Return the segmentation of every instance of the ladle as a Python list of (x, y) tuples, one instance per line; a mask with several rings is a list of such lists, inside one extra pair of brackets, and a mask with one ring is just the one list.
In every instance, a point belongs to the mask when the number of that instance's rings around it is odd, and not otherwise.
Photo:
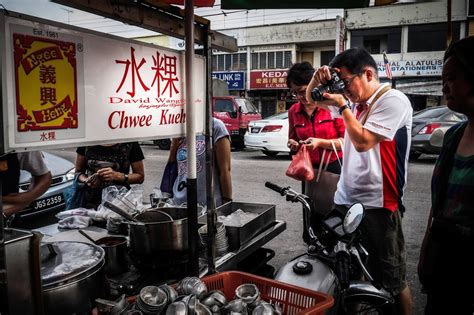
[(95, 240), (81, 229), (79, 229), (79, 233), (81, 234), (94, 244), (98, 244), (96, 242), (96, 240)]
[(104, 201), (104, 206), (116, 213), (130, 221), (137, 223), (141, 223), (131, 215), (117, 206), (113, 204), (108, 201)]

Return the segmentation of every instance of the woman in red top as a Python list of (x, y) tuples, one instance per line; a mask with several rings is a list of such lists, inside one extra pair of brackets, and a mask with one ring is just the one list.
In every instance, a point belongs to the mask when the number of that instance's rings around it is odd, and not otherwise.
[[(310, 149), (310, 154), (312, 163), (315, 170), (315, 179), (309, 182), (305, 182), (305, 187), (304, 191), (309, 197), (313, 196), (312, 191), (316, 189), (315, 182), (324, 149), (327, 149), (324, 159), (326, 163), (329, 152), (332, 152), (327, 169), (327, 171), (340, 175), (341, 167), (337, 158), (338, 156), (342, 163), (342, 153), (341, 143), (343, 139), (345, 130), (344, 124), (342, 118), (333, 118), (330, 112), (317, 107), (306, 100), (306, 88), (314, 73), (314, 69), (309, 62), (295, 63), (288, 71), (287, 82), (287, 86), (298, 101), (289, 110), (289, 135), (288, 146), (292, 152), (296, 152), (303, 143)], [(331, 139), (338, 151), (337, 157), (334, 152)], [(324, 213), (327, 209), (323, 211), (317, 211)]]
[[(332, 199), (336, 190), (336, 183), (324, 186), (324, 190), (328, 195), (321, 200), (316, 196), (321, 193), (321, 189), (318, 185), (317, 178), (319, 167), (324, 149), (328, 149), (324, 157), (325, 164), (328, 158), (328, 152), (332, 152), (329, 160), (329, 164), (326, 170), (336, 174), (341, 174), (341, 166), (337, 158), (342, 162), (342, 150), (341, 145), (344, 135), (345, 129), (343, 120), (340, 118), (332, 118), (331, 113), (325, 109), (319, 108), (309, 103), (306, 99), (306, 89), (313, 76), (314, 70), (309, 62), (295, 63), (288, 72), (286, 83), (293, 95), (299, 102), (292, 105), (288, 113), (289, 128), (288, 133), (288, 146), (292, 152), (297, 152), (303, 142), (309, 150), (314, 170), (315, 175), (313, 180), (304, 182), (302, 191), (314, 201), (315, 213), (311, 213), (311, 227), (316, 228), (317, 217), (321, 215), (325, 216), (332, 208)], [(310, 240), (307, 231), (308, 222), (303, 219), (303, 239), (308, 245)], [(337, 150), (337, 157), (334, 152), (331, 139)], [(329, 196), (332, 192), (333, 196)]]

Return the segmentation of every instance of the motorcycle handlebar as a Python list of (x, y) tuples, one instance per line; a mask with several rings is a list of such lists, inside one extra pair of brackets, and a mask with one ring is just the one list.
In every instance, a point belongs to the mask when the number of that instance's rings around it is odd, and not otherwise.
[(265, 183), (265, 187), (269, 188), (277, 192), (283, 196), (285, 195), (285, 190), (288, 190), (289, 187), (285, 188), (281, 187), (278, 185), (268, 181), (266, 182)]

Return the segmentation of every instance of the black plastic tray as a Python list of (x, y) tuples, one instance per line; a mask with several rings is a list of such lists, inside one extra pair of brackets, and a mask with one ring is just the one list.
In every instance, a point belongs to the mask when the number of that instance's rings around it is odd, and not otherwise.
[[(274, 222), (276, 218), (275, 211), (275, 205), (267, 204), (250, 203), (242, 202), (229, 202), (216, 208), (217, 216), (225, 215), (226, 216), (239, 209), (245, 212), (257, 213), (258, 216), (244, 225), (239, 227), (231, 226), (226, 226), (226, 233), (228, 238), (229, 248), (230, 251), (238, 250), (240, 246), (251, 240), (252, 238)], [(206, 217), (200, 218), (200, 223), (206, 224)]]

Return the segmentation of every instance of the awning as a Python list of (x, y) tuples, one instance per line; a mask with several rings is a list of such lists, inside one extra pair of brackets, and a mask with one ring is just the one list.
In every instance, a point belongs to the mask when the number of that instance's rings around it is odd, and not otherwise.
[[(354, 8), (368, 7), (370, 3), (370, 0), (330, 0), (332, 1), (324, 0), (298, 0), (286, 1), (264, 0), (221, 0), (221, 8), (224, 9), (300, 9), (304, 8), (309, 9), (318, 9), (341, 8), (345, 9)], [(384, 5), (396, 2), (395, 0), (376, 0), (374, 5)]]
[(408, 83), (404, 83), (397, 80), (396, 84), (396, 88), (405, 94), (414, 95), (438, 96), (443, 96), (442, 89), (442, 80), (430, 81), (412, 82)]

